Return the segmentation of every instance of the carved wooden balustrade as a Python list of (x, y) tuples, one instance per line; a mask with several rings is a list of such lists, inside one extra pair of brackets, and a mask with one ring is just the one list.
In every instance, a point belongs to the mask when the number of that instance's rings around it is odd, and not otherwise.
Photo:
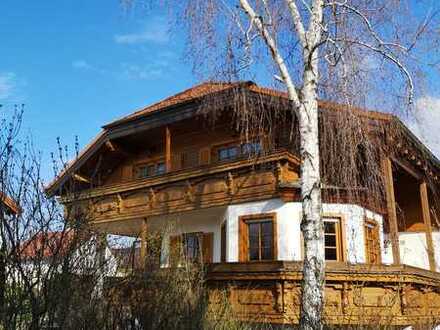
[(261, 156), (255, 159), (241, 159), (234, 161), (214, 164), (168, 173), (154, 177), (115, 184), (88, 190), (75, 195), (63, 197), (61, 200), (64, 204), (87, 209), (90, 219), (95, 222), (120, 220), (138, 218), (230, 204), (291, 195), (295, 189), (294, 185), (298, 180), (299, 159), (288, 151), (277, 151), (266, 155)]
[[(344, 263), (329, 263), (326, 268), (325, 299), (325, 317), (327, 322), (334, 324), (382, 325), (437, 324), (440, 320), (440, 274), (412, 267), (401, 265), (386, 266), (382, 265), (351, 265)], [(240, 320), (255, 322), (268, 322), (276, 324), (296, 324), (299, 320), (302, 271), (302, 262), (273, 262), (213, 264), (209, 266), (208, 283), (210, 290), (210, 303), (214, 306), (221, 304), (221, 300), (226, 296), (232, 308), (232, 315)]]

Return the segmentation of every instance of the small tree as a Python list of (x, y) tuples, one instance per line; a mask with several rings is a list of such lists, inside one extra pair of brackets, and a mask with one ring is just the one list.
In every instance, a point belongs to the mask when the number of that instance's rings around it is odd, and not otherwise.
[(105, 260), (98, 258), (101, 246), (96, 243), (96, 234), (88, 225), (85, 214), (75, 214), (68, 212), (74, 205), (65, 210), (54, 200), (46, 197), (40, 171), (41, 156), (34, 151), (31, 141), (19, 133), (24, 112), (20, 106), (16, 110), (0, 112), (0, 193), (13, 199), (20, 208), (20, 212), (8, 214), (0, 201), (0, 329), (19, 329), (23, 328), (38, 329), (44, 326), (56, 326), (68, 329), (81, 328), (88, 322), (99, 324), (105, 318), (102, 314), (102, 297), (95, 294), (103, 275), (108, 268)]

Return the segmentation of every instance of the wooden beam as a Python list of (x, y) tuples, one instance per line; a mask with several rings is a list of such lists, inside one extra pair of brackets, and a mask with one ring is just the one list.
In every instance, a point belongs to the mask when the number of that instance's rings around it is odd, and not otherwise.
[(432, 228), (431, 223), (429, 203), (428, 196), (428, 191), (426, 182), (422, 182), (420, 185), (420, 194), (422, 210), (424, 225), (425, 223), (425, 228), (427, 247), (427, 251), (429, 260), (430, 270), (432, 271), (436, 271), (436, 265), (434, 251), (432, 235)]
[(126, 157), (130, 156), (132, 154), (128, 151), (123, 149), (120, 144), (117, 143), (111, 140), (107, 140), (105, 143), (105, 145), (110, 152), (119, 154)]
[(383, 170), (385, 182), (386, 198), (387, 202), (388, 218), (393, 255), (393, 260), (394, 264), (401, 264), (400, 257), (399, 238), (396, 207), (394, 188), (392, 168), (392, 164), (390, 158), (385, 158), (383, 161)]
[(140, 262), (142, 269), (144, 269), (146, 265), (147, 249), (147, 219), (145, 218), (143, 219), (142, 220), (140, 236), (141, 243), (140, 250)]
[(77, 173), (73, 174), (73, 179), (81, 182), (90, 183), (91, 181), (90, 179), (83, 175), (81, 175)]
[(110, 140), (107, 140), (105, 143), (106, 147), (111, 151), (113, 152), (117, 150), (117, 146)]
[(171, 172), (171, 133), (169, 127), (170, 126), (166, 126), (165, 131), (165, 164), (167, 173), (170, 172)]

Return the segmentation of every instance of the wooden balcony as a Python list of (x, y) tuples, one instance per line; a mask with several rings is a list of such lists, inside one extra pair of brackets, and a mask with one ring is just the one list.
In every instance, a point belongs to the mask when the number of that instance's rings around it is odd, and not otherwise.
[[(328, 263), (326, 269), (325, 302), (325, 314), (326, 322), (332, 324), (389, 325), (432, 324), (440, 318), (440, 274), (413, 267), (401, 265), (386, 266), (382, 265), (352, 265), (344, 263)], [(302, 271), (302, 262), (274, 262), (212, 264), (208, 267), (208, 283), (210, 290), (210, 303), (214, 306), (219, 303), (226, 291), (232, 310), (232, 314), (239, 319), (252, 322), (268, 322), (276, 324), (295, 324), (299, 322)]]
[(63, 197), (62, 202), (68, 205), (73, 202), (81, 207), (87, 208), (92, 220), (97, 222), (138, 218), (184, 211), (221, 205), (279, 197), (284, 193), (291, 194), (294, 185), (298, 180), (299, 159), (287, 150), (278, 150), (269, 154), (254, 158), (239, 159), (227, 162), (219, 162), (162, 174), (152, 177), (128, 181), (87, 190), (77, 194)]

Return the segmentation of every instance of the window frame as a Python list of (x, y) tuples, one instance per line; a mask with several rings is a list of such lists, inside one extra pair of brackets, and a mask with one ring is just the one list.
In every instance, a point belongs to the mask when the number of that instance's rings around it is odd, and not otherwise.
[[(336, 214), (326, 213), (322, 215), (323, 222), (331, 220), (337, 220), (332, 222), (337, 222), (336, 229), (336, 248), (337, 260), (329, 260), (325, 259), (325, 262), (336, 263), (341, 262), (345, 262), (347, 259), (346, 245), (345, 224), (345, 217), (340, 214)], [(324, 227), (324, 250), (325, 248), (325, 229)], [(325, 256), (325, 249), (324, 251), (324, 258)]]
[[(217, 162), (223, 163), (224, 162), (229, 162), (248, 158), (251, 153), (243, 152), (243, 147), (246, 145), (258, 144), (259, 146), (258, 152), (256, 152), (256, 156), (262, 155), (264, 148), (264, 144), (262, 138), (255, 137), (248, 140), (249, 141), (234, 140), (226, 141), (222, 143), (215, 144), (211, 146), (211, 159)], [(234, 147), (237, 151), (236, 157), (229, 157), (224, 159), (220, 159), (219, 155), (220, 149), (229, 149)]]
[[(158, 159), (153, 159), (149, 161), (138, 163), (134, 165), (134, 175), (136, 180), (138, 180), (150, 178), (166, 174), (166, 167), (164, 172), (158, 173), (158, 168), (160, 164), (165, 165), (164, 159), (162, 158), (156, 158)], [(154, 174), (152, 175), (140, 176), (139, 173), (141, 168), (146, 168), (148, 173), (148, 168), (151, 168), (149, 167), (154, 167)]]
[[(378, 265), (382, 264), (382, 250), (380, 242), (380, 227), (379, 222), (373, 219), (369, 218), (365, 218), (363, 227), (364, 231), (364, 235), (365, 257), (365, 261), (367, 264)], [(377, 238), (377, 243), (378, 249), (377, 254), (377, 258), (376, 262), (371, 262), (370, 258), (369, 243), (368, 245), (367, 229), (368, 225), (373, 225), (377, 235), (376, 240)]]
[[(260, 214), (247, 215), (239, 216), (238, 220), (239, 222), (239, 262), (269, 262), (278, 260), (278, 239), (277, 228), (276, 213), (258, 213)], [(249, 241), (248, 222), (263, 222), (263, 220), (270, 220), (272, 223), (272, 246), (273, 256), (271, 260), (249, 260)], [(259, 248), (261, 249), (261, 245)]]

